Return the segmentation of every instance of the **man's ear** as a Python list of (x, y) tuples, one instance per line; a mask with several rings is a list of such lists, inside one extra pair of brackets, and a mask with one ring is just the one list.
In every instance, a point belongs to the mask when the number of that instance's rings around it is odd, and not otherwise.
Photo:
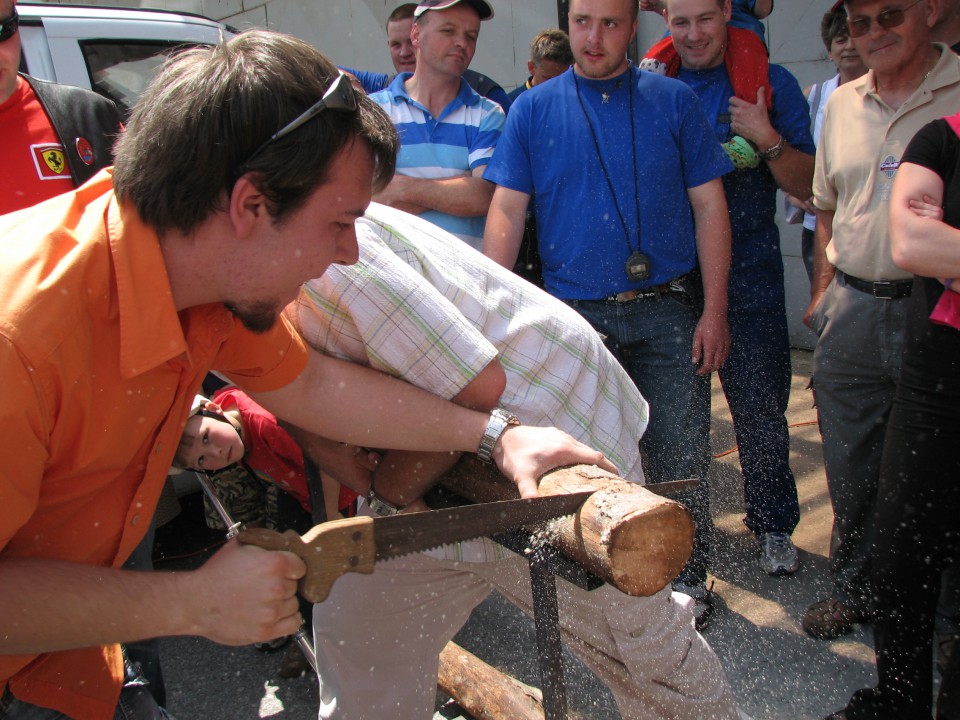
[(229, 198), (228, 213), (231, 224), (236, 234), (241, 237), (246, 235), (254, 228), (257, 223), (270, 219), (266, 197), (254, 181), (251, 173), (246, 173), (237, 180)]
[(531, 77), (534, 75), (535, 65), (533, 61), (532, 60), (528, 60), (527, 65), (528, 69), (528, 73)]
[(723, 6), (723, 10), (725, 22), (729, 23), (732, 17), (732, 0), (724, 0)]
[(419, 50), (420, 46), (420, 22), (414, 21), (411, 27), (411, 33), (410, 37), (411, 43), (415, 49)]
[(934, 2), (932, 3), (928, 0), (924, 4), (924, 8), (926, 12), (926, 23), (931, 29), (942, 16), (942, 2)]

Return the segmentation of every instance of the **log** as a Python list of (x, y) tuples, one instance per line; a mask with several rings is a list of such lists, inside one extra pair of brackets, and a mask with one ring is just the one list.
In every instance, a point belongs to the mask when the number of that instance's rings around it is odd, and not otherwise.
[(540, 690), (523, 683), (489, 665), (451, 641), (441, 652), (438, 681), (438, 687), (450, 696), (476, 720), (543, 720), (545, 715), (542, 703), (542, 694)]
[[(638, 484), (628, 482), (595, 466), (579, 465), (555, 470), (545, 475), (540, 482), (540, 494), (560, 494), (592, 489), (596, 491), (575, 515), (557, 519), (536, 530), (535, 537), (543, 539), (602, 579), (629, 595), (646, 596), (655, 594), (675, 578), (688, 560), (692, 551), (695, 526), (688, 510), (681, 504), (653, 493)], [(439, 480), (443, 486), (474, 502), (489, 502), (519, 497), (516, 487), (493, 466), (485, 464), (472, 457), (465, 457)]]

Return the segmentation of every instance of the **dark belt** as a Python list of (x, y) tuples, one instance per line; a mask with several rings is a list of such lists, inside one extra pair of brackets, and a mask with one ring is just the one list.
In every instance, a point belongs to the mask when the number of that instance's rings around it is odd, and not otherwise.
[(603, 299), (610, 302), (624, 303), (639, 299), (659, 298), (673, 290), (672, 284), (677, 281), (672, 281), (658, 285), (621, 292), (613, 296), (609, 296)]
[(911, 295), (913, 280), (879, 281), (866, 281), (838, 270), (836, 271), (842, 277), (847, 285), (859, 291), (879, 299), (887, 299), (896, 300), (905, 298)]

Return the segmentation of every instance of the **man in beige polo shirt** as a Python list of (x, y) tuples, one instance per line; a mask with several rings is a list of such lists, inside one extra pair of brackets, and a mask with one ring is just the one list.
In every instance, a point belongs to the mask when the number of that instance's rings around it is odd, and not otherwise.
[(944, 45), (930, 43), (931, 28), (937, 19), (937, 0), (845, 0), (851, 38), (869, 70), (866, 75), (839, 88), (827, 104), (815, 167), (814, 195), (818, 218), (811, 303), (804, 319), (820, 336), (814, 353), (813, 377), (829, 491), (835, 514), (835, 540), (831, 550), (832, 591), (830, 597), (809, 607), (803, 619), (804, 630), (815, 637), (832, 638), (848, 633), (853, 623), (870, 619), (869, 555), (884, 429), (899, 376), (907, 297), (911, 291), (911, 276), (893, 264), (887, 222), (891, 187), (905, 146), (922, 125), (960, 109), (960, 60)]

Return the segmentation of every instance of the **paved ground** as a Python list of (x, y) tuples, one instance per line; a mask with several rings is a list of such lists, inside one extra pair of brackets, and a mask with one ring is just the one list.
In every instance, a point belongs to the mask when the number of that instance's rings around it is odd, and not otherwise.
[[(789, 414), (792, 443), (791, 460), (800, 492), (803, 518), (793, 537), (801, 552), (802, 569), (792, 578), (771, 578), (762, 573), (755, 564), (756, 546), (751, 534), (742, 526), (742, 486), (730, 419), (719, 386), (715, 382), (713, 446), (717, 458), (712, 470), (712, 494), (717, 531), (713, 575), (722, 603), (706, 635), (723, 662), (739, 703), (757, 720), (815, 720), (842, 706), (853, 689), (875, 682), (869, 627), (832, 643), (807, 638), (798, 621), (806, 606), (823, 596), (827, 587), (827, 551), (833, 521), (823, 472), (819, 437), (808, 384), (811, 353), (795, 350), (793, 391)], [(277, 680), (275, 671), (279, 658), (246, 648), (226, 649), (196, 638), (163, 640), (162, 647), (171, 711), (179, 720), (244, 720), (269, 717), (294, 720), (316, 717), (315, 679), (307, 677), (292, 681)], [(464, 647), (528, 683), (538, 684), (533, 624), (496, 595), (480, 606), (457, 639)], [(602, 720), (613, 720), (620, 717), (606, 689), (570, 655), (566, 667), (572, 716)], [(458, 718), (455, 709), (439, 711), (437, 718)]]

